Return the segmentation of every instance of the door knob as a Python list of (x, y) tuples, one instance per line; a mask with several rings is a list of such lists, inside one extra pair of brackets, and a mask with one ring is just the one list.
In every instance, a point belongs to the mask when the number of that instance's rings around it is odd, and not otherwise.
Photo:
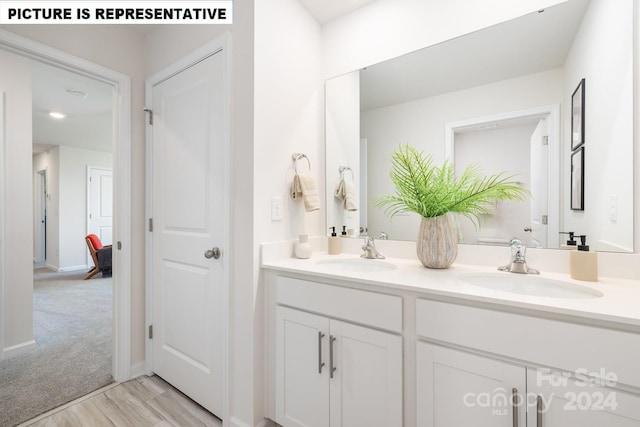
[(221, 255), (221, 252), (219, 248), (218, 247), (214, 247), (214, 248), (207, 250), (204, 255), (206, 257), (204, 258), (211, 259), (209, 258), (219, 259)]

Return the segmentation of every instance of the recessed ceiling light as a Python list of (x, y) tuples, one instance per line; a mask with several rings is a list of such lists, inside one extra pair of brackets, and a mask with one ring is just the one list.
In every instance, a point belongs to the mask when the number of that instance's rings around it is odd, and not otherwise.
[(53, 118), (58, 119), (62, 119), (66, 117), (66, 115), (62, 113), (53, 111), (48, 114)]
[(74, 89), (68, 89), (67, 92), (72, 95), (82, 99), (84, 99), (89, 95), (85, 92), (80, 90)]

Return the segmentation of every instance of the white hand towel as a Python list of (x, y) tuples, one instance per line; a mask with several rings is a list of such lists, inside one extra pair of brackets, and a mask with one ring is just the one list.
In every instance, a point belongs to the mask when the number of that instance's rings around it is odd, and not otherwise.
[(352, 182), (342, 179), (338, 184), (334, 193), (335, 197), (343, 202), (343, 209), (350, 211), (358, 211), (357, 199), (356, 201), (354, 186)]
[(308, 212), (319, 210), (320, 206), (318, 193), (312, 178), (308, 175), (304, 174), (295, 174), (291, 190), (291, 195), (294, 200), (302, 198), (304, 202), (305, 210)]

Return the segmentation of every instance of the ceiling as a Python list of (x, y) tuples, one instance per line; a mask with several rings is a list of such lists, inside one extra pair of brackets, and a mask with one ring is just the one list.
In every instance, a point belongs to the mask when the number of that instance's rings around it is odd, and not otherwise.
[(324, 24), (349, 13), (367, 4), (374, 2), (376, 0), (298, 0), (307, 10), (320, 24)]
[[(85, 148), (93, 150), (110, 152), (112, 145), (112, 106), (113, 88), (109, 85), (91, 78), (32, 60), (32, 118), (34, 153), (45, 151), (53, 146), (64, 145)], [(49, 116), (50, 111), (61, 112), (67, 116), (62, 119), (55, 119)]]

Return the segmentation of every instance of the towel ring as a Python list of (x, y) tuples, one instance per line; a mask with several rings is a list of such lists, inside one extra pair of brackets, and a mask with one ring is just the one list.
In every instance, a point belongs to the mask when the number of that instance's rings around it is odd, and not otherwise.
[(346, 166), (339, 166), (339, 171), (341, 175), (342, 179), (344, 179), (344, 175), (346, 171), (347, 171), (351, 172), (352, 180), (353, 182), (355, 178), (353, 171), (350, 167)]
[(294, 169), (296, 174), (298, 174), (299, 173), (297, 168), (298, 162), (299, 159), (305, 158), (308, 164), (308, 168), (309, 172), (311, 170), (311, 166), (309, 158), (303, 153), (292, 153), (292, 158), (294, 162)]

